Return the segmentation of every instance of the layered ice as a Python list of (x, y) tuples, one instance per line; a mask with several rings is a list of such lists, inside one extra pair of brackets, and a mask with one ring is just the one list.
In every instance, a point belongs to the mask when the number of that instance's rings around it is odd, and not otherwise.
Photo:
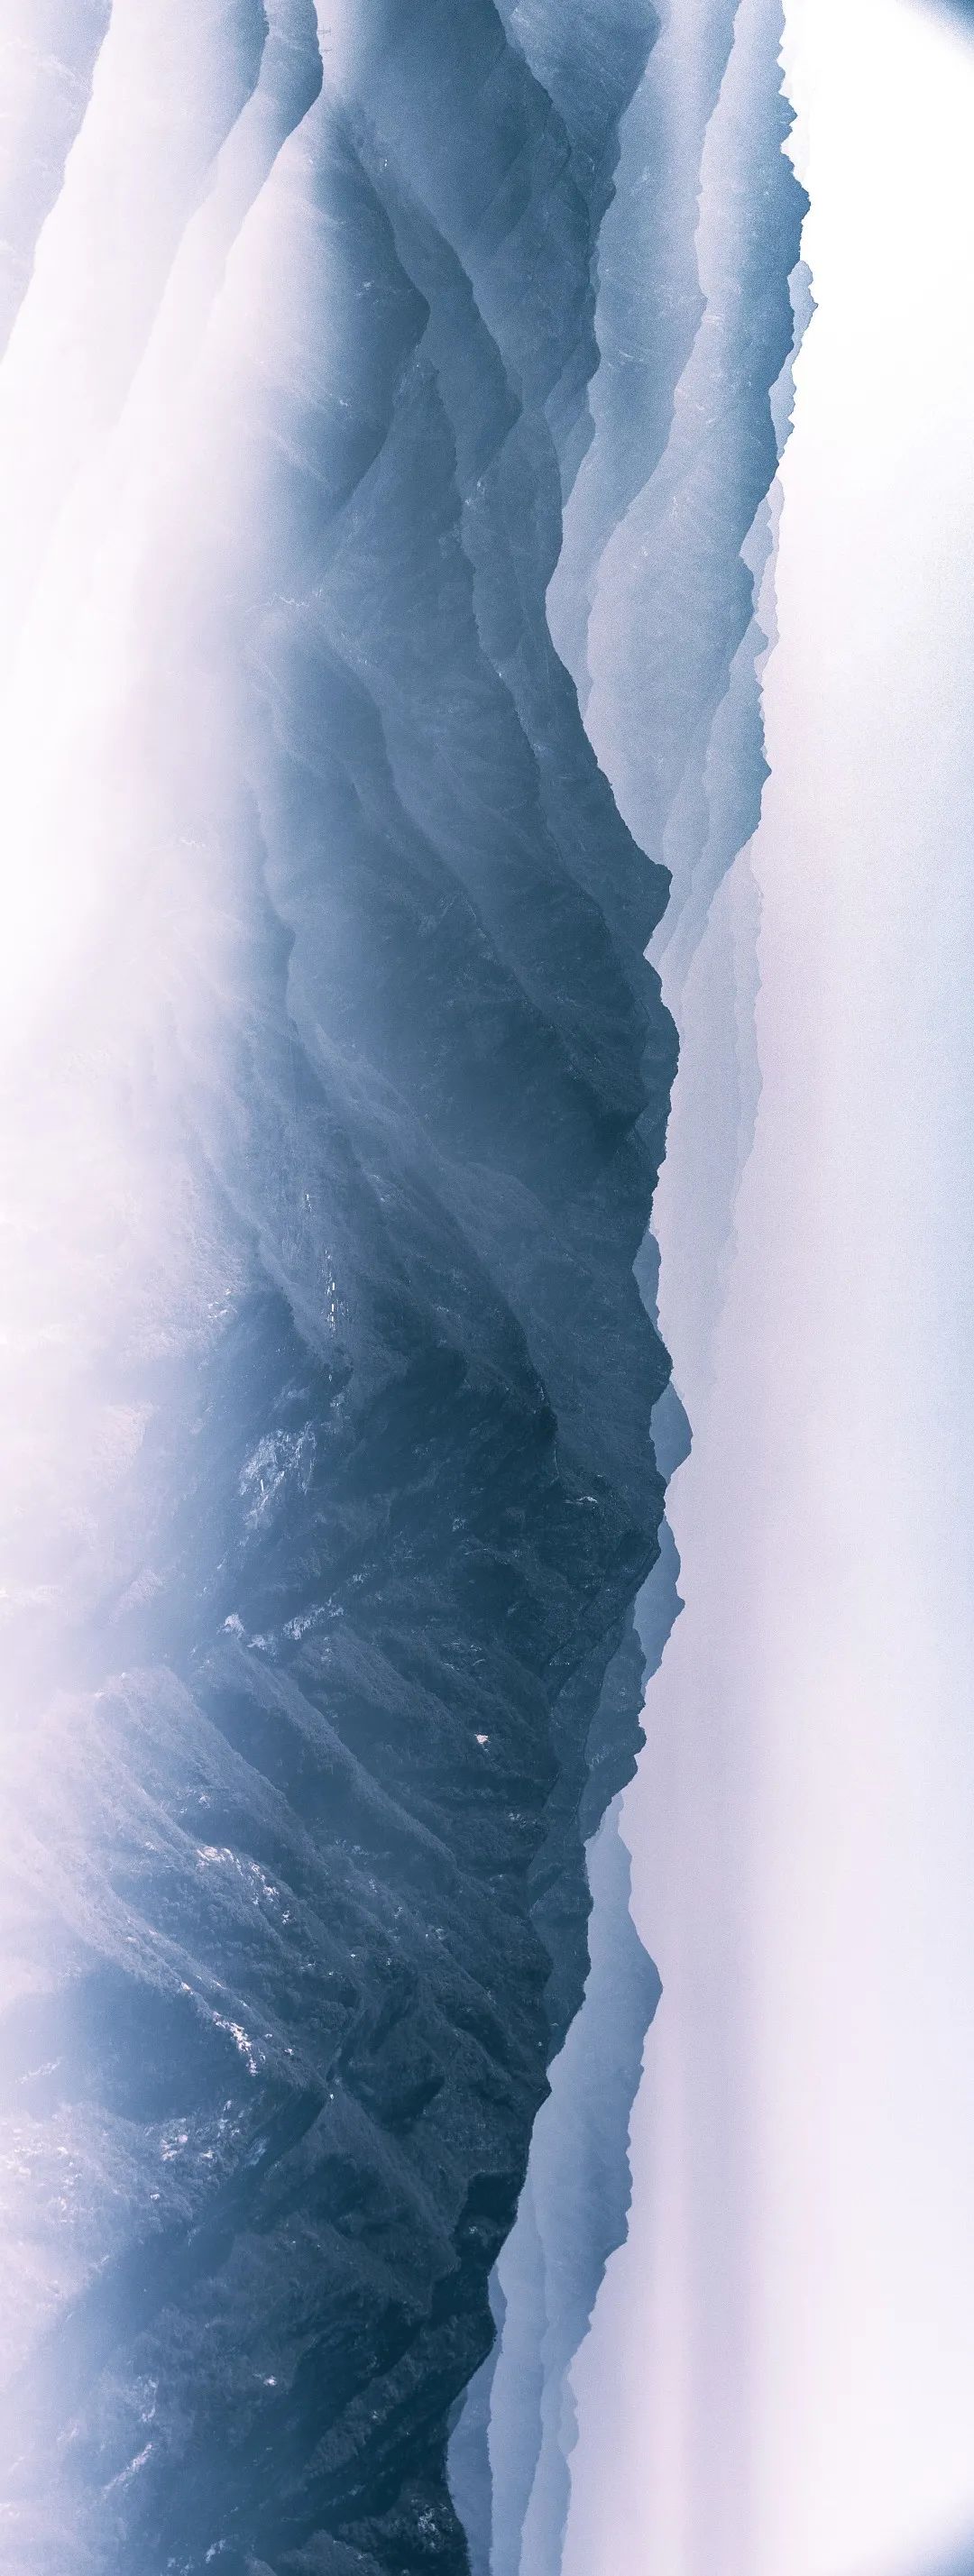
[(576, 133), (491, 8), (371, 9), (325, 27), (306, 6), (145, 8), (72, 21), (78, 65), (23, 13), (26, 119), (49, 98), (49, 201), (24, 239), (0, 391), (6, 1006), (2, 1076), (7, 1865), (3, 1897), (4, 2560), (20, 2576), (162, 2569), (395, 2571), (466, 2563), (443, 2469), (448, 2415), (493, 2336), (486, 2284), (520, 2194), (530, 2129), (586, 1976), (584, 1835), (632, 1769), (640, 1715), (632, 1603), (656, 1549), (661, 1497), (650, 1419), (669, 1367), (631, 1275), (662, 1149), (674, 1034), (644, 953), (666, 886), (619, 819), (543, 614), (594, 361), (594, 241), (614, 162), (614, 119), (642, 58), (630, 31)]
[[(654, 946), (684, 1042), (661, 1192), (666, 1195), (671, 1157), (694, 1212), (690, 1260), (680, 1266), (683, 1238), (668, 1228), (668, 1311), (681, 1317), (681, 1352), (701, 1351), (705, 1381), (739, 1176), (749, 1145), (759, 1087), (755, 1039), (756, 899), (747, 853), (765, 784), (760, 682), (772, 628), (776, 469), (790, 421), (791, 359), (807, 315), (808, 288), (798, 262), (804, 199), (783, 149), (791, 118), (781, 93), (781, 6), (746, 0), (734, 10), (672, 10), (622, 124), (614, 198), (601, 232), (596, 327), (602, 359), (591, 393), (594, 433), (567, 507), (564, 545), (548, 596), (553, 624), (567, 651), (583, 601), (587, 620), (571, 646), (587, 727), (620, 802), (646, 850), (666, 856), (672, 886)], [(525, 2193), (494, 2283), (499, 2342), (473, 2389), (452, 2446), (452, 2471), (475, 2541), (474, 2566), (494, 2576), (556, 2576), (562, 2564), (577, 2416), (571, 2376), (609, 2256), (626, 2238), (630, 2180), (624, 2146), (656, 1981), (633, 1982), (626, 1850), (606, 1823), (590, 1852), (599, 1887), (590, 1985), (569, 2045), (552, 2069), (552, 2096), (536, 2125)], [(679, 1604), (677, 1554), (669, 1533), (636, 1610), (646, 1673), (657, 1670)], [(653, 1414), (657, 1461), (668, 1476), (688, 1452), (686, 1413), (669, 1385)], [(643, 1293), (653, 1311), (659, 1266), (651, 1237), (637, 1264)], [(633, 241), (645, 245), (649, 319), (634, 276)], [(689, 1367), (680, 1388), (692, 1420), (701, 1385)], [(592, 2168), (602, 2173), (598, 2211), (584, 2201)], [(608, 1960), (614, 1961), (617, 2008), (607, 2010)], [(575, 2207), (564, 2166), (577, 2176)]]
[(545, 0), (371, 0), (353, 11), (297, 0), (16, 0), (3, 59), (0, 710), (4, 892), (0, 1297), (5, 1647), (3, 1981), (4, 2562), (16, 2575), (345, 2576), (557, 2566), (568, 2499), (572, 2361), (627, 2208), (626, 2122), (658, 1981), (633, 1932), (616, 1802), (637, 1755), (643, 1678), (677, 1605), (662, 1486), (686, 1439), (654, 1315), (650, 1213), (677, 1050), (650, 946), (674, 871), (673, 955), (688, 956), (760, 792), (755, 598), (779, 434), (768, 395), (790, 349), (798, 200), (786, 165), (771, 0), (557, 10)]

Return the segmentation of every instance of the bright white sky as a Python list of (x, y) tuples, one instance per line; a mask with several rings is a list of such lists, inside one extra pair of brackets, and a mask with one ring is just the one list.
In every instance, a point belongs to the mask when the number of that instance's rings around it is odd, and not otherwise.
[[(634, 2128), (634, 2221), (575, 2375), (582, 2425), (564, 2576), (929, 2576), (946, 2544), (974, 2532), (974, 555), (974, 45), (917, 0), (789, 0), (786, 63), (800, 121), (796, 156), (814, 200), (805, 240), (820, 309), (799, 366), (796, 431), (786, 459), (777, 651), (766, 678), (771, 782), (753, 862), (763, 895), (758, 1033), (764, 1091), (708, 1401), (697, 1408), (694, 1453), (671, 1498), (687, 1606), (648, 1704), (649, 1748), (624, 1821), (635, 1852), (637, 1917), (665, 1981)], [(689, 1109), (677, 1104), (660, 1205), (663, 1320), (681, 1384), (699, 1383), (702, 1363), (666, 1306), (667, 1250), (692, 1254), (695, 1211), (681, 1182), (681, 1117), (706, 1114), (700, 1081)]]

